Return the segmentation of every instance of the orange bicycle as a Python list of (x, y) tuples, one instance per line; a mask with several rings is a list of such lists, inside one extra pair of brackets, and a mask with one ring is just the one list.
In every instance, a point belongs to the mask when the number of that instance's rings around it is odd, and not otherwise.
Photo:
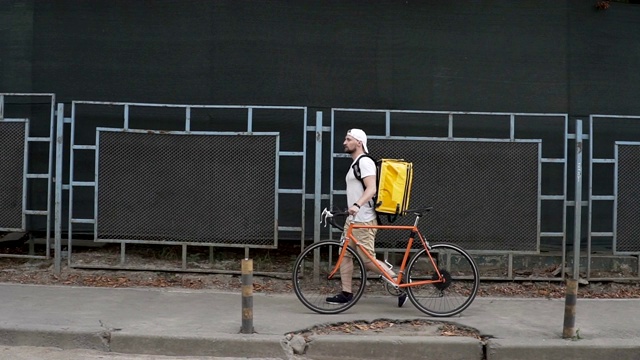
[[(477, 293), (479, 285), (479, 275), (477, 266), (472, 257), (463, 249), (456, 245), (448, 243), (438, 243), (430, 244), (419, 231), (418, 222), (431, 208), (406, 210), (416, 216), (413, 226), (395, 225), (380, 225), (370, 226), (353, 224), (347, 229), (346, 236), (339, 241), (328, 240), (316, 243), (308, 247), (298, 256), (293, 269), (293, 287), (296, 295), (305, 306), (316, 312), (324, 314), (336, 314), (351, 308), (364, 293), (367, 276), (363, 260), (354, 247), (359, 247), (362, 251), (381, 272), (375, 276), (385, 281), (387, 291), (394, 296), (398, 296), (405, 292), (412, 303), (421, 311), (431, 316), (438, 317), (452, 316), (460, 313), (470, 306)], [(406, 248), (396, 279), (389, 276), (379, 262), (367, 252), (353, 235), (352, 230), (359, 228), (374, 228), (384, 230), (410, 230)], [(352, 283), (353, 289), (353, 297), (351, 301), (342, 304), (328, 303), (325, 299), (341, 291), (340, 265), (347, 252), (353, 257), (354, 267)], [(345, 212), (329, 211), (325, 209), (322, 214), (323, 221), (337, 228), (343, 229), (333, 221), (336, 215), (348, 216)], [(416, 235), (422, 245), (412, 257), (410, 256)]]

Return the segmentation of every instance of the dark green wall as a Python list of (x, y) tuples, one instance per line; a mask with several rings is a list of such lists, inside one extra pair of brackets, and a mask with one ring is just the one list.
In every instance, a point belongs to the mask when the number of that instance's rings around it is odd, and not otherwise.
[(594, 1), (417, 1), (161, 1), (45, 1), (13, 0), (0, 3), (0, 92), (56, 92), (59, 101), (90, 100), (181, 103), (301, 105), (315, 107), (350, 107), (477, 111), (558, 112), (580, 115), (592, 113), (640, 114), (640, 104), (636, 95), (640, 90), (640, 6), (613, 2), (607, 11), (595, 11)]

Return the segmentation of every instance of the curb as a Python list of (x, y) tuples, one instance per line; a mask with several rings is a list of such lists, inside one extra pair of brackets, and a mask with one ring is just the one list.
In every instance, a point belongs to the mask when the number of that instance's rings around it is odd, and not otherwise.
[[(54, 347), (65, 349), (83, 349), (130, 354), (177, 356), (208, 356), (249, 358), (254, 357), (288, 359), (295, 358), (292, 342), (284, 335), (236, 334), (216, 334), (212, 336), (193, 336), (139, 335), (116, 331), (80, 331), (25, 329), (0, 329), (0, 345)], [(318, 360), (342, 357), (352, 359), (378, 359), (401, 358), (405, 360), (424, 359), (425, 356), (455, 360), (483, 359), (483, 343), (477, 339), (465, 337), (411, 336), (324, 335), (309, 339), (304, 354), (299, 354)]]
[(341, 336), (327, 335), (311, 339), (305, 355), (315, 360), (344, 358), (353, 359), (390, 359), (417, 360), (432, 359), (464, 360), (483, 359), (483, 343), (478, 339), (466, 337), (420, 336), (381, 336), (353, 335)]
[(113, 333), (110, 342), (110, 351), (122, 353), (173, 356), (204, 356), (227, 357), (261, 357), (289, 359), (293, 351), (287, 346), (284, 335), (239, 335), (217, 334), (213, 337), (175, 336), (175, 337)]
[[(582, 339), (578, 340), (517, 338), (513, 339), (489, 339), (485, 342), (469, 337), (422, 336), (348, 335), (321, 335), (308, 338), (303, 356), (318, 360), (345, 358), (352, 360), (400, 358), (406, 360), (433, 358), (444, 358), (452, 360), (508, 360), (570, 359), (595, 360), (607, 359), (626, 360), (639, 360), (640, 344), (636, 339)], [(192, 336), (140, 335), (117, 331), (79, 331), (34, 328), (28, 329), (0, 328), (0, 345), (52, 347), (63, 349), (83, 349), (130, 354), (181, 356), (208, 356), (249, 358), (254, 357), (288, 359), (296, 358), (294, 348), (299, 348), (294, 340), (284, 335), (236, 334), (215, 334), (211, 336)]]
[(286, 340), (284, 335), (242, 335), (217, 334), (208, 337), (186, 336), (146, 335), (128, 334), (117, 331), (79, 331), (32, 329), (16, 329), (0, 328), (0, 345), (17, 346), (54, 347), (67, 350), (72, 349), (82, 349), (129, 354), (164, 355), (173, 356), (207, 356), (230, 357), (264, 357), (286, 359), (291, 358), (293, 351)]
[(563, 359), (600, 360), (604, 359), (627, 360), (638, 360), (640, 353), (640, 343), (635, 339), (606, 339), (588, 339), (572, 340), (556, 339), (540, 340), (520, 339), (488, 339), (486, 346), (487, 360), (529, 360), (550, 359)]
[(0, 328), (0, 345), (13, 346), (27, 346), (50, 347), (56, 347), (62, 349), (84, 349), (104, 351), (109, 351), (109, 332), (105, 331), (98, 331), (94, 332), (88, 331), (75, 331), (59, 329), (52, 330), (38, 329), (12, 329)]

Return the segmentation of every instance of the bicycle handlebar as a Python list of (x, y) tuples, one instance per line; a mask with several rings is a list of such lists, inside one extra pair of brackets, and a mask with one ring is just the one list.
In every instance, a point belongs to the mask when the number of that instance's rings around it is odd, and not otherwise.
[(324, 223), (324, 227), (326, 227), (328, 222), (331, 226), (332, 226), (342, 231), (344, 230), (344, 226), (339, 225), (335, 223), (334, 215), (335, 216), (349, 216), (349, 215), (348, 211), (330, 210), (329, 211), (326, 207), (321, 214), (321, 219), (320, 223)]

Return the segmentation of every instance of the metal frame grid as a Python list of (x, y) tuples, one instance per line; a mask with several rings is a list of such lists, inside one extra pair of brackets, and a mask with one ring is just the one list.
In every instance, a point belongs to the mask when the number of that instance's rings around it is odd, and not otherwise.
[[(640, 142), (616, 141), (615, 146), (614, 196), (613, 219), (613, 251), (615, 255), (640, 255), (640, 238), (634, 237), (636, 243), (631, 246), (627, 244), (621, 245), (619, 234), (620, 214), (621, 192), (622, 175), (628, 175), (624, 178), (631, 176), (633, 182), (637, 184), (637, 174), (632, 172), (639, 168), (636, 163), (640, 158), (638, 153), (640, 149)], [(633, 168), (631, 173), (623, 174), (621, 167), (621, 148), (632, 149), (635, 162), (623, 164)], [(624, 225), (633, 227), (637, 234), (639, 224), (637, 220), (638, 209), (637, 206), (627, 210), (627, 215), (626, 220), (628, 220)], [(636, 196), (632, 196), (631, 202), (635, 205), (639, 204), (635, 200)], [(626, 249), (634, 248), (638, 250), (624, 250), (626, 245)], [(633, 217), (635, 221), (631, 221), (630, 217)], [(626, 188), (622, 191), (630, 189)]]
[(0, 231), (7, 231), (11, 232), (14, 231), (18, 232), (22, 231), (26, 231), (26, 218), (27, 196), (27, 175), (26, 177), (28, 166), (28, 145), (29, 123), (29, 119), (0, 119), (0, 124), (22, 124), (22, 154), (20, 157), (21, 165), (21, 191), (19, 195), (21, 204), (20, 209), (20, 227), (13, 227), (3, 226), (0, 223)]
[[(640, 255), (640, 251), (618, 251), (617, 246), (617, 237), (616, 230), (618, 223), (618, 213), (617, 209), (618, 205), (619, 181), (619, 160), (618, 158), (619, 146), (633, 146), (640, 145), (640, 142), (628, 141), (616, 141), (611, 144), (614, 149), (614, 158), (598, 158), (594, 157), (595, 143), (595, 139), (598, 134), (594, 129), (594, 123), (601, 119), (602, 121), (631, 120), (640, 120), (640, 116), (632, 116), (610, 115), (594, 114), (589, 117), (590, 134), (589, 173), (589, 194), (588, 205), (589, 209), (588, 224), (588, 264), (590, 265), (591, 261), (591, 250), (592, 238), (597, 237), (612, 238), (612, 247), (614, 255)], [(592, 232), (593, 220), (593, 203), (602, 201), (609, 201), (613, 202), (613, 227), (610, 231)], [(614, 164), (613, 181), (613, 194), (609, 195), (600, 194), (596, 195), (593, 194), (593, 188), (595, 181), (593, 176), (594, 172), (594, 166), (600, 164)], [(588, 272), (590, 275), (590, 266)]]
[[(519, 117), (560, 117), (563, 121), (563, 158), (543, 158), (540, 149), (538, 178), (539, 184), (543, 176), (542, 164), (561, 164), (563, 168), (563, 175), (562, 194), (542, 194), (542, 190), (539, 185), (538, 208), (538, 237), (536, 254), (540, 249), (540, 237), (557, 238), (562, 241), (562, 263), (565, 264), (566, 242), (566, 221), (568, 200), (567, 199), (567, 145), (569, 137), (568, 130), (568, 114), (542, 113), (512, 113), (490, 112), (460, 112), (389, 110), (334, 108), (331, 111), (331, 164), (330, 168), (331, 176), (330, 191), (329, 198), (332, 206), (334, 202), (334, 195), (345, 196), (345, 191), (335, 190), (333, 182), (334, 176), (334, 158), (350, 157), (346, 153), (334, 153), (336, 139), (342, 138), (343, 134), (336, 134), (337, 113), (344, 112), (375, 113), (383, 113), (385, 117), (384, 124), (385, 131), (384, 135), (368, 136), (372, 139), (449, 141), (484, 142), (524, 142), (537, 141), (542, 142), (542, 140), (522, 139), (515, 139), (516, 125)], [(447, 130), (447, 137), (422, 137), (396, 136), (391, 133), (393, 114), (416, 114), (427, 115), (431, 114), (446, 115), (448, 119)], [(504, 138), (478, 138), (458, 137), (454, 136), (454, 126), (456, 118), (465, 115), (474, 115), (498, 117), (507, 117), (509, 122), (509, 136)], [(558, 202), (562, 202), (562, 228), (557, 231), (541, 231), (541, 224), (540, 219), (542, 202)], [(514, 276), (513, 267), (513, 255), (520, 254), (529, 254), (533, 252), (504, 251), (481, 251), (469, 251), (475, 254), (506, 254), (508, 258), (507, 279), (518, 279)], [(386, 249), (378, 248), (375, 250), (383, 252), (396, 251), (399, 249)], [(559, 279), (564, 279), (564, 267), (562, 267), (562, 275)], [(332, 237), (332, 229), (329, 236)]]
[[(539, 171), (541, 163), (541, 141), (530, 139), (511, 140), (507, 139), (448, 139), (424, 137), (394, 137), (375, 136), (367, 136), (372, 140), (379, 140), (378, 144), (393, 143), (395, 139), (404, 142), (413, 142), (450, 143), (453, 150), (458, 145), (464, 147), (466, 143), (475, 143), (476, 148), (502, 144), (509, 146), (516, 144), (532, 144), (535, 148), (535, 157), (536, 174), (531, 179), (535, 181), (536, 187), (535, 193), (536, 201), (535, 207), (536, 215), (535, 219), (528, 219), (535, 222), (535, 241), (518, 244), (503, 244), (507, 249), (515, 245), (521, 250), (509, 250), (497, 247), (489, 247), (479, 244), (477, 248), (471, 246), (482, 241), (481, 236), (473, 240), (460, 238), (456, 238), (464, 248), (477, 254), (537, 254), (540, 250), (540, 245), (541, 171)], [(416, 203), (422, 194), (416, 191), (420, 180), (420, 173), (425, 169), (415, 168), (414, 164), (414, 178), (412, 202), (415, 206), (428, 205), (435, 205), (426, 203)], [(379, 232), (376, 241), (382, 244), (391, 242), (395, 243), (392, 234), (388, 234)], [(393, 157), (402, 157), (403, 150), (388, 151), (386, 155)], [(412, 219), (404, 218), (398, 218), (397, 225), (410, 225)], [(404, 247), (388, 247), (380, 246), (380, 248), (395, 252), (404, 251)], [(346, 195), (345, 190), (334, 190), (333, 195)], [(508, 235), (503, 232), (500, 236), (503, 238)], [(425, 234), (429, 234), (429, 230), (425, 227)], [(387, 155), (390, 153), (398, 154), (398, 156)], [(406, 152), (415, 154), (415, 150)], [(399, 245), (404, 246), (404, 240)], [(403, 149), (410, 146), (402, 146)], [(483, 216), (479, 212), (478, 217)], [(471, 222), (468, 226), (473, 227)], [(414, 157), (414, 161), (419, 160)], [(510, 229), (505, 231), (509, 233)], [(468, 205), (470, 202), (465, 201)], [(348, 154), (340, 154), (343, 156)], [(435, 237), (431, 234), (431, 238)]]
[[(123, 131), (141, 130), (130, 127), (130, 110), (136, 108), (157, 108), (182, 109), (184, 113), (183, 125), (184, 131), (179, 133), (190, 134), (198, 133), (191, 130), (191, 110), (196, 109), (215, 109), (228, 110), (232, 109), (246, 111), (246, 131), (238, 134), (250, 135), (261, 134), (254, 132), (254, 111), (267, 110), (302, 111), (303, 144), (299, 151), (283, 151), (279, 149), (277, 155), (278, 161), (284, 157), (300, 157), (303, 163), (301, 188), (286, 189), (278, 187), (276, 191), (276, 198), (284, 194), (300, 194), (301, 210), (300, 226), (278, 226), (278, 198), (275, 202), (276, 210), (274, 222), (276, 228), (273, 245), (265, 246), (256, 246), (248, 244), (237, 244), (233, 246), (229, 244), (215, 244), (219, 246), (234, 247), (244, 247), (246, 256), (248, 256), (249, 248), (273, 248), (277, 247), (278, 232), (300, 232), (301, 242), (304, 242), (305, 224), (305, 198), (307, 141), (306, 136), (307, 130), (307, 108), (299, 106), (259, 106), (207, 105), (164, 104), (90, 101), (73, 101), (71, 105), (71, 118), (64, 118), (64, 122), (71, 125), (71, 138), (69, 168), (69, 184), (58, 183), (56, 187), (56, 200), (61, 199), (63, 190), (67, 190), (69, 195), (68, 244), (68, 265), (72, 267), (97, 267), (74, 264), (72, 258), (73, 228), (74, 224), (89, 224), (96, 228), (95, 213), (93, 219), (73, 218), (73, 191), (75, 187), (96, 187), (95, 181), (74, 181), (74, 156), (77, 151), (94, 151), (97, 162), (97, 145), (84, 145), (76, 143), (76, 126), (78, 122), (76, 115), (76, 110), (79, 105), (113, 106), (122, 107), (122, 128), (117, 128)], [(179, 242), (182, 247), (182, 269), (172, 269), (178, 271), (187, 269), (187, 245), (209, 246), (212, 257), (213, 244)], [(60, 246), (61, 238), (61, 222), (57, 221), (56, 230), (56, 247)], [(121, 266), (125, 261), (125, 250), (126, 242), (121, 242), (120, 261)], [(57, 150), (57, 158), (62, 158), (63, 149), (60, 140)], [(63, 139), (64, 129), (60, 124), (58, 128), (58, 138)], [(56, 168), (56, 172), (62, 174), (62, 163)], [(209, 134), (222, 133), (212, 131), (203, 133)], [(61, 213), (61, 203), (56, 211)], [(60, 268), (57, 260), (55, 268)], [(279, 183), (278, 178), (275, 185)], [(101, 126), (97, 125), (96, 130)], [(278, 134), (272, 132), (268, 134)]]
[[(0, 254), (0, 257), (29, 258), (51, 258), (50, 234), (52, 215), (51, 207), (53, 161), (54, 159), (54, 132), (55, 124), (54, 120), (55, 114), (55, 94), (49, 93), (0, 93), (0, 121), (18, 121), (25, 122), (25, 141), (23, 183), (22, 227), (17, 229), (15, 228), (0, 228), (0, 231), (27, 231), (27, 216), (44, 216), (46, 225), (45, 238), (46, 247), (44, 256), (34, 255), (31, 248), (29, 255)], [(37, 97), (46, 98), (50, 98), (50, 108), (48, 122), (49, 135), (42, 137), (31, 136), (29, 123), (33, 123), (38, 119), (10, 119), (5, 116), (14, 116), (7, 113), (6, 100), (13, 97), (20, 98), (33, 98)], [(47, 173), (33, 173), (29, 172), (29, 163), (30, 145), (36, 143), (48, 143), (48, 150)], [(46, 186), (47, 190), (46, 209), (29, 209), (27, 201), (30, 186), (28, 180), (42, 180), (47, 182)]]
[[(640, 142), (634, 141), (618, 141), (614, 140), (610, 143), (613, 154), (612, 158), (594, 156), (594, 151), (601, 151), (606, 149), (596, 148), (596, 139), (600, 134), (593, 126), (599, 121), (611, 122), (629, 120), (633, 121), (640, 120), (640, 116), (593, 114), (589, 116), (589, 191), (587, 204), (588, 208), (587, 259), (587, 268), (586, 272), (588, 280), (617, 280), (621, 278), (603, 277), (592, 277), (592, 244), (594, 238), (612, 239), (612, 254), (622, 256), (628, 255), (636, 257), (637, 267), (634, 271), (637, 275), (634, 277), (623, 277), (626, 279), (640, 279), (640, 251), (623, 251), (618, 249), (617, 229), (619, 225), (618, 213), (620, 186), (620, 179), (619, 146), (635, 146), (640, 145)], [(612, 228), (608, 231), (593, 231), (593, 220), (594, 204), (603, 203), (609, 202), (613, 204), (612, 219)], [(611, 175), (613, 182), (613, 194), (594, 194), (594, 186), (598, 185), (594, 177), (594, 168), (607, 165), (615, 167)]]
[[(277, 248), (278, 242), (278, 238), (277, 215), (272, 222), (273, 226), (272, 243), (269, 245), (261, 245), (242, 243), (233, 244), (226, 242), (189, 241), (181, 240), (167, 240), (159, 241), (144, 239), (129, 238), (125, 239), (104, 237), (100, 237), (98, 224), (99, 216), (99, 192), (100, 188), (98, 180), (100, 176), (100, 165), (98, 160), (100, 153), (100, 132), (125, 133), (174, 135), (178, 136), (201, 135), (214, 137), (217, 136), (231, 136), (246, 135), (246, 133), (193, 131), (192, 132), (178, 131), (158, 131), (104, 128), (100, 127), (96, 129), (96, 165), (94, 193), (94, 242), (135, 243), (169, 245), (211, 246), (226, 247), (241, 247), (264, 248)], [(279, 206), (278, 195), (279, 173), (279, 163), (278, 159), (279, 145), (279, 133), (275, 132), (260, 132), (258, 133), (251, 133), (250, 136), (270, 136), (276, 138), (275, 144), (276, 146), (275, 152), (274, 195), (273, 203), (274, 209), (274, 214), (278, 213)]]

